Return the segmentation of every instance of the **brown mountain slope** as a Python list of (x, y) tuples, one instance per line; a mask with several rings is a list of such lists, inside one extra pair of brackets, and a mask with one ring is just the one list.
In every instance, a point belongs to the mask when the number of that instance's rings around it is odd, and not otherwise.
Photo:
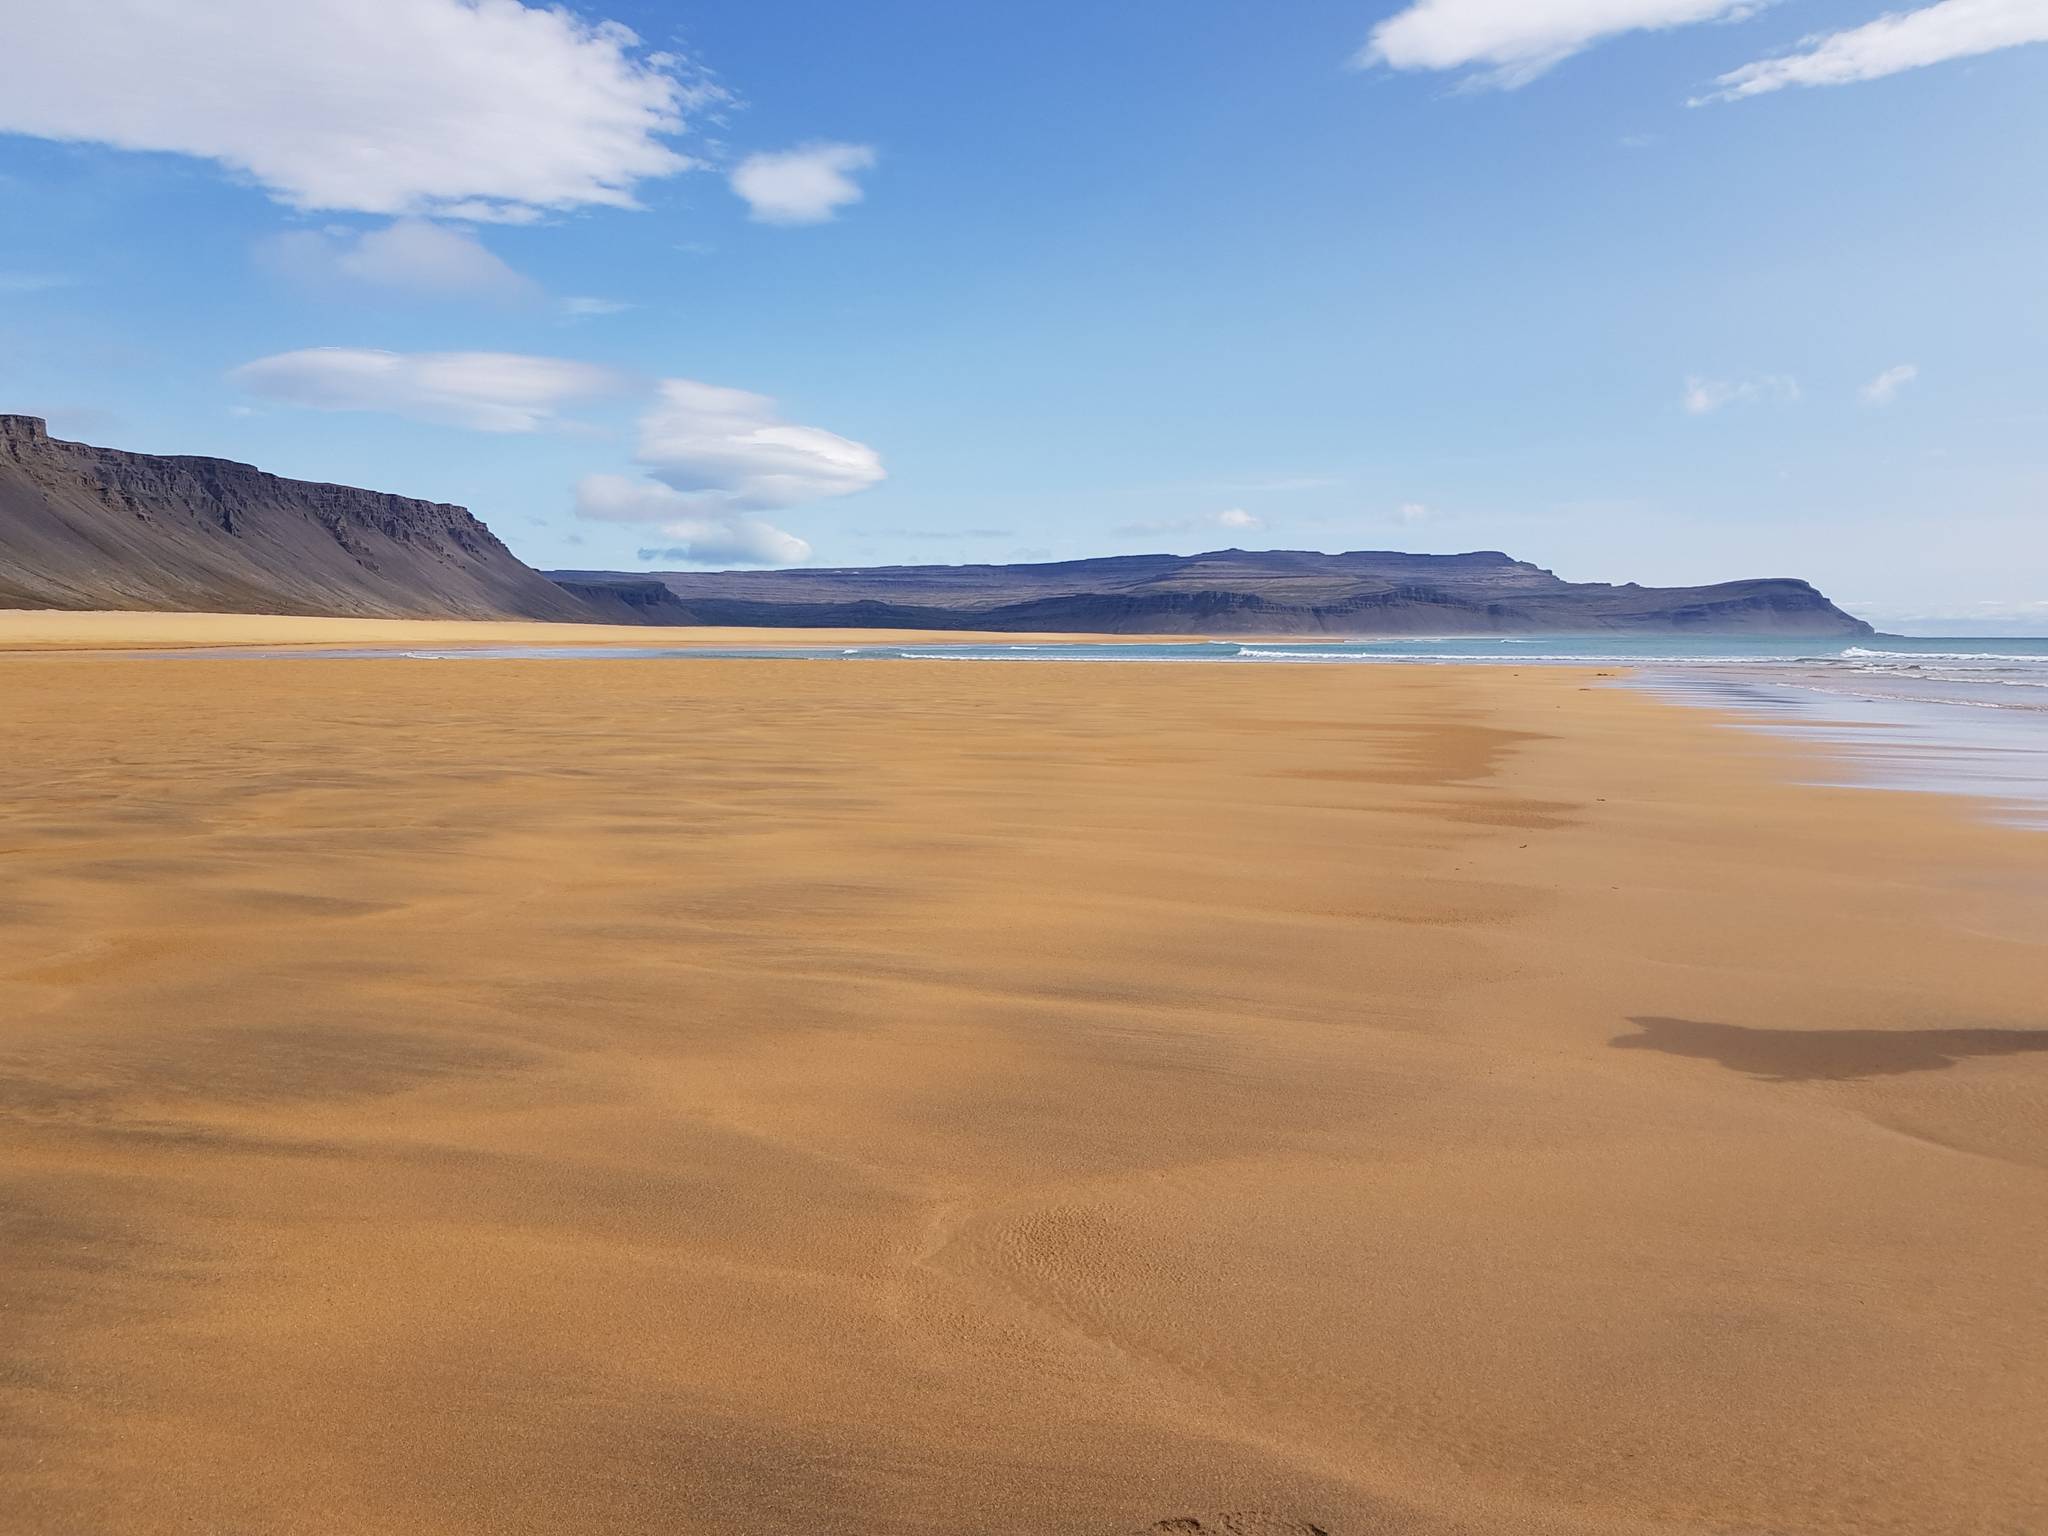
[(0, 415), (0, 607), (253, 612), (378, 616), (517, 617), (566, 620), (589, 619), (589, 608), (522, 563), (467, 509), (352, 488), (290, 480), (223, 459), (131, 453), (52, 439), (38, 417)]

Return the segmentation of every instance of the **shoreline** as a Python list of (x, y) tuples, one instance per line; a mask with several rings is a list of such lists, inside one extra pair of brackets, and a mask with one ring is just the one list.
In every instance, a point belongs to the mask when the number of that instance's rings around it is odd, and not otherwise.
[(1900, 693), (1839, 691), (1800, 678), (1743, 676), (1738, 668), (1703, 668), (1691, 675), (1647, 665), (1631, 670), (1625, 685), (1681, 707), (1714, 711), (1730, 726), (1808, 748), (1827, 766), (1801, 782), (1902, 793), (1936, 794), (1965, 800), (1984, 818), (2002, 825), (2038, 832), (2048, 830), (2048, 721), (2039, 707), (1991, 708), (1964, 698), (1914, 698)]
[[(1912, 666), (1891, 680), (1890, 694), (1852, 690), (1830, 704), (1818, 677), (1800, 680), (1796, 663), (1535, 652), (1524, 656), (1511, 646), (1540, 644), (1545, 637), (1435, 637), (1374, 641), (1295, 637), (1122, 636), (867, 630), (777, 630), (560, 625), (501, 621), (338, 619), (285, 616), (0, 610), (0, 656), (317, 657), (324, 660), (407, 659), (416, 651), (493, 660), (600, 660), (645, 651), (645, 659), (728, 660), (796, 654), (812, 659), (882, 660), (849, 652), (894, 647), (943, 654), (955, 648), (1101, 651), (1111, 655), (1007, 656), (990, 661), (1231, 660), (1202, 653), (1211, 648), (1278, 647), (1273, 662), (1322, 660), (1311, 652), (1289, 657), (1285, 647), (1380, 645), (1389, 651), (1352, 660), (1584, 669), (1693, 708), (1717, 708), (1728, 725), (1823, 749), (1836, 768), (1814, 782), (1959, 796), (1987, 817), (2035, 831), (2048, 827), (2048, 722), (1977, 718), (1992, 712), (1907, 696), (1926, 682)], [(1400, 654), (1392, 646), (1498, 646), (1489, 654)], [(1993, 685), (1989, 691), (2013, 695), (2040, 691)]]

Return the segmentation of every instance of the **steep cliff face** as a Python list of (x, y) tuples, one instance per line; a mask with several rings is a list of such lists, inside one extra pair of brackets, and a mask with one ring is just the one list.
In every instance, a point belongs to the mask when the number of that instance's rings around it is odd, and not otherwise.
[(230, 460), (130, 453), (52, 439), (38, 417), (0, 416), (0, 606), (404, 616), (589, 618), (589, 609), (520, 561), (467, 509), (346, 487), (285, 479)]
[(1571, 583), (1538, 566), (1492, 551), (1440, 556), (1370, 551), (1330, 555), (1313, 551), (1226, 551), (1194, 556), (1146, 555), (1028, 565), (641, 574), (554, 572), (576, 591), (597, 593), (613, 583), (659, 581), (672, 602), (638, 601), (641, 622), (680, 624), (1155, 634), (1374, 636), (1632, 632), (1858, 636), (1871, 630), (1803, 581), (1776, 577), (1681, 589)]

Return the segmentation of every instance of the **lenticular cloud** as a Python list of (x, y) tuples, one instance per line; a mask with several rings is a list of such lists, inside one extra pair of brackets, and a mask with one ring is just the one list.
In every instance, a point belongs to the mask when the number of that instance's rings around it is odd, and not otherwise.
[(662, 483), (693, 496), (697, 505), (740, 511), (782, 508), (860, 491), (886, 478), (880, 457), (872, 447), (822, 429), (783, 422), (766, 396), (685, 379), (669, 379), (660, 386), (656, 403), (641, 419), (638, 460)]

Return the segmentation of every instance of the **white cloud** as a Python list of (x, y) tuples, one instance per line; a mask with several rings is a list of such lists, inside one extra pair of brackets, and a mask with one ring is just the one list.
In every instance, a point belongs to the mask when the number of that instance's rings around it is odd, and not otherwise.
[(875, 150), (867, 146), (821, 142), (784, 152), (751, 154), (734, 169), (729, 180), (734, 191), (749, 204), (751, 217), (758, 222), (791, 225), (830, 221), (840, 207), (861, 201), (863, 192), (850, 173), (868, 169), (876, 162)]
[(1400, 505), (1396, 511), (1396, 518), (1406, 524), (1413, 524), (1428, 520), (1433, 515), (1432, 511), (1427, 505), (1417, 502), (1408, 502)]
[(1859, 395), (1865, 403), (1880, 406), (1892, 404), (1902, 388), (1917, 378), (1919, 368), (1912, 364), (1900, 364), (1883, 370), (1860, 388)]
[(589, 296), (571, 296), (560, 299), (560, 308), (565, 315), (574, 318), (600, 317), (616, 315), (630, 310), (635, 306), (625, 302)]
[(89, 17), (64, 4), (10, 8), (0, 55), (0, 131), (142, 151), (172, 152), (216, 161), (294, 208), (395, 215), (436, 211), (458, 217), (530, 219), (541, 210), (634, 205), (639, 182), (678, 174), (697, 163), (664, 141), (683, 130), (688, 115), (726, 98), (673, 55), (646, 52), (627, 28), (583, 20), (565, 7), (537, 8), (506, 0), (211, 0), (203, 4), (167, 4), (162, 0), (93, 0)]
[(1220, 511), (1189, 517), (1133, 522), (1120, 525), (1116, 531), (1128, 535), (1142, 535), (1196, 532), (1215, 529), (1232, 530), (1250, 530), (1262, 526), (1262, 519), (1242, 508), (1228, 508)]
[(682, 519), (698, 510), (685, 494), (649, 479), (613, 474), (592, 474), (584, 477), (577, 486), (575, 516), (589, 520), (628, 523), (657, 523)]
[(697, 519), (663, 526), (663, 533), (680, 542), (664, 548), (638, 550), (640, 560), (723, 566), (732, 565), (789, 566), (808, 560), (813, 550), (807, 541), (758, 519), (744, 517), (725, 519)]
[(0, 294), (24, 294), (44, 292), (71, 286), (73, 281), (70, 277), (56, 274), (29, 272), (12, 272), (0, 271)]
[(821, 429), (784, 422), (768, 397), (682, 378), (661, 383), (655, 401), (641, 418), (637, 460), (652, 478), (605, 475), (586, 476), (577, 487), (575, 515), (589, 520), (660, 525), (675, 546), (641, 552), (641, 559), (707, 564), (789, 565), (810, 558), (808, 543), (753, 514), (858, 492), (886, 478), (879, 455), (866, 445)]
[(747, 511), (787, 507), (864, 490), (886, 478), (880, 458), (873, 448), (819, 428), (786, 423), (779, 418), (773, 401), (761, 395), (684, 379), (663, 381), (655, 403), (641, 419), (638, 459), (659, 480), (690, 497), (692, 505), (707, 512)]
[(360, 232), (339, 228), (292, 231), (270, 237), (258, 246), (258, 257), (265, 265), (295, 280), (315, 285), (360, 284), (434, 297), (471, 297), (515, 302), (537, 297), (538, 287), (490, 251), (470, 232), (417, 218), (404, 218), (383, 227)]
[(1691, 375), (1687, 378), (1682, 399), (1685, 412), (1695, 415), (1710, 414), (1732, 404), (1743, 404), (1768, 401), (1782, 403), (1797, 402), (1803, 395), (1795, 379), (1788, 376), (1768, 375), (1749, 380), (1714, 380)]
[(791, 565), (808, 559), (812, 549), (806, 541), (759, 518), (742, 513), (704, 514), (695, 497), (655, 481), (615, 475), (590, 475), (577, 484), (575, 512), (579, 518), (600, 521), (659, 524), (664, 535), (677, 542), (671, 547), (639, 549), (640, 560), (696, 564)]
[[(806, 543), (752, 514), (862, 491), (886, 478), (879, 455), (868, 446), (818, 428), (787, 423), (765, 396), (683, 379), (668, 379), (640, 418), (637, 460), (651, 476), (591, 475), (577, 486), (576, 516), (589, 520), (660, 525), (678, 545), (662, 558), (773, 564), (793, 564), (810, 557)], [(234, 370), (234, 380), (254, 395), (289, 404), (336, 411), (371, 411), (496, 433), (528, 433), (574, 427), (559, 413), (570, 404), (625, 392), (633, 381), (612, 369), (566, 359), (507, 353), (407, 353), (352, 348), (316, 348), (264, 357)]]
[(1980, 55), (2028, 43), (2048, 41), (2048, 5), (2041, 0), (1942, 0), (1936, 4), (1904, 13), (1888, 13), (1865, 25), (1807, 39), (1798, 52), (1745, 65), (1718, 78), (1719, 91), (1701, 100), (1735, 100), (1793, 86), (1834, 85), (1867, 81), (1946, 61)]
[(230, 377), (253, 394), (291, 404), (336, 411), (375, 411), (495, 433), (530, 433), (558, 425), (558, 411), (565, 405), (619, 392), (626, 381), (612, 370), (571, 360), (516, 354), (475, 352), (407, 354), (368, 349), (314, 348), (261, 358), (234, 370)]
[(1405, 70), (1478, 69), (1483, 82), (1509, 88), (1523, 85), (1569, 57), (1610, 36), (1638, 30), (1658, 30), (1747, 16), (1769, 0), (1418, 0), (1376, 26), (1354, 62), (1363, 67), (1385, 66)]

